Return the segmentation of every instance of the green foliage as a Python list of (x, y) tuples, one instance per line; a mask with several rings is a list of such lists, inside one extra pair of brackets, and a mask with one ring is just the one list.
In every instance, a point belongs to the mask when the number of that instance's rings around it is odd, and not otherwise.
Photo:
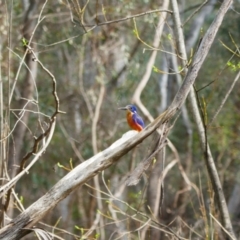
[(237, 62), (235, 65), (233, 62), (229, 61), (228, 60), (227, 65), (232, 71), (236, 71), (240, 69), (240, 62)]
[(28, 45), (28, 41), (24, 38), (22, 38), (22, 43), (24, 47)]

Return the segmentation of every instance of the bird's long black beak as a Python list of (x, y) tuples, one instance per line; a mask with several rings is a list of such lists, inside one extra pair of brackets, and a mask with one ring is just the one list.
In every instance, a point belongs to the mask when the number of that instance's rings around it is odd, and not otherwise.
[(117, 109), (121, 110), (127, 110), (129, 108), (125, 107), (121, 107)]

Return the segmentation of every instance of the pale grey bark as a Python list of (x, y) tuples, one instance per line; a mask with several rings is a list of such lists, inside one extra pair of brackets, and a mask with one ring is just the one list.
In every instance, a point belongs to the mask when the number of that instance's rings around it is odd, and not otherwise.
[(159, 109), (160, 114), (162, 112), (167, 108), (168, 98), (168, 88), (167, 90), (169, 75), (167, 74), (168, 72), (168, 62), (166, 58), (165, 57), (162, 61), (161, 68), (162, 71), (166, 73), (164, 74), (162, 74), (160, 79), (158, 80), (159, 82), (160, 93), (161, 99), (161, 103)]

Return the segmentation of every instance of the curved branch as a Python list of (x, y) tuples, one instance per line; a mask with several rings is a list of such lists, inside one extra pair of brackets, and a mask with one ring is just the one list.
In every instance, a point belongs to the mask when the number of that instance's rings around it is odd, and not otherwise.
[[(142, 78), (135, 91), (132, 98), (132, 102), (135, 102), (143, 113), (149, 120), (151, 123), (153, 120), (153, 118), (147, 109), (142, 103), (140, 98), (143, 90), (148, 82), (150, 78), (157, 54), (157, 50), (153, 50), (149, 60), (147, 64), (145, 73)], [(159, 17), (158, 25), (157, 26), (156, 31), (153, 42), (153, 46), (154, 48), (158, 48), (162, 34), (163, 29), (165, 20), (167, 15), (166, 12), (163, 12)], [(169, 0), (165, 0), (164, 2), (163, 0), (163, 6), (161, 6), (165, 9), (168, 9), (169, 4)]]
[[(99, 23), (95, 25), (84, 25), (80, 24), (83, 28), (90, 27), (91, 27), (90, 29), (85, 32), (87, 32), (91, 31), (95, 28), (100, 26), (107, 25), (114, 23), (116, 23), (129, 20), (135, 18), (150, 14), (159, 12), (163, 12), (163, 14), (167, 14), (168, 13), (172, 14), (172, 11), (171, 11), (166, 8), (166, 10), (163, 6), (163, 9), (159, 9), (147, 11), (139, 14), (134, 14), (136, 15), (129, 16), (119, 19), (112, 20), (104, 22)], [(79, 22), (75, 20), (74, 20), (74, 22)]]

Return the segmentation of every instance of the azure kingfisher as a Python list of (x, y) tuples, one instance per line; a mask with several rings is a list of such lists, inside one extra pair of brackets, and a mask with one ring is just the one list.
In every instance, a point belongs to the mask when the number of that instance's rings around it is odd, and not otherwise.
[(127, 112), (126, 117), (129, 127), (139, 132), (145, 127), (145, 125), (143, 119), (138, 115), (136, 106), (132, 105), (128, 105), (125, 107), (118, 108), (121, 110), (126, 110)]

